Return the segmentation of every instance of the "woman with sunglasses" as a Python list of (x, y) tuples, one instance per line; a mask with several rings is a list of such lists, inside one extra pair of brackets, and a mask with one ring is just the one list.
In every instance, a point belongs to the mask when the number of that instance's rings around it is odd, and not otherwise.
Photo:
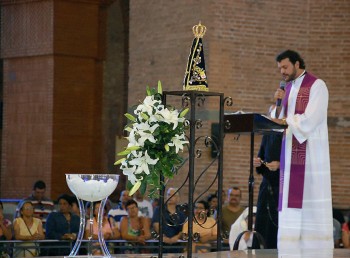
[(45, 237), (43, 230), (42, 223), (40, 219), (33, 217), (34, 209), (33, 204), (29, 201), (24, 201), (20, 207), (20, 216), (14, 220), (14, 231), (15, 239), (25, 241), (32, 242), (30, 243), (15, 243), (14, 253), (13, 257), (34, 257), (39, 255), (39, 251), (38, 244), (34, 242), (37, 240), (43, 240)]

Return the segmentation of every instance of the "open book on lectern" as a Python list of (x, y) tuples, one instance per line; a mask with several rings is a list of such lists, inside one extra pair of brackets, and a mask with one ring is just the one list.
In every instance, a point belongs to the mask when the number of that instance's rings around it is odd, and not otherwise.
[(233, 113), (224, 113), (224, 133), (241, 133), (239, 134), (247, 133), (258, 133), (262, 134), (279, 133), (283, 132), (287, 126), (278, 124), (273, 121), (268, 117), (264, 115), (256, 113), (245, 113), (241, 111)]

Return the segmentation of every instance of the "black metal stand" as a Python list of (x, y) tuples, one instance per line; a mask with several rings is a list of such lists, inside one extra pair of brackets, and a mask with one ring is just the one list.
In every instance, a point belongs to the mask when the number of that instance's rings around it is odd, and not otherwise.
[[(189, 126), (189, 132), (188, 139), (189, 143), (188, 172), (188, 176), (182, 186), (188, 181), (189, 194), (188, 197), (188, 232), (187, 257), (192, 257), (192, 244), (194, 236), (193, 228), (194, 212), (193, 214), (194, 204), (199, 198), (205, 194), (207, 190), (212, 186), (214, 182), (210, 183), (208, 189), (205, 190), (196, 198), (194, 198), (194, 194), (198, 181), (212, 164), (217, 163), (217, 173), (214, 181), (217, 181), (218, 189), (218, 193), (221, 193), (223, 188), (223, 136), (224, 130), (223, 126), (224, 116), (224, 111), (223, 109), (225, 102), (223, 93), (196, 91), (165, 91), (163, 94), (163, 104), (166, 105), (170, 97), (170, 96), (181, 97), (182, 105), (183, 108), (188, 107), (190, 110), (186, 118)], [(197, 131), (202, 127), (203, 122), (198, 115), (198, 108), (202, 107), (208, 98), (215, 98), (219, 98), (219, 117), (216, 118), (220, 124), (217, 146), (217, 154), (213, 161), (209, 166), (205, 168), (195, 180), (195, 167), (196, 159), (200, 157), (202, 151), (197, 149), (196, 145), (201, 139), (205, 139), (205, 144), (210, 147), (213, 140), (210, 136), (205, 136), (197, 135)], [(164, 197), (164, 187), (160, 192), (160, 226), (159, 247), (158, 258), (162, 257), (163, 249), (163, 232), (162, 228), (165, 222), (163, 214), (165, 210)], [(221, 251), (222, 247), (221, 240), (222, 208), (223, 202), (221, 194), (218, 194), (217, 229), (217, 250)], [(179, 257), (184, 257), (184, 255), (180, 255)]]
[(278, 124), (270, 120), (264, 116), (259, 114), (253, 113), (249, 113), (247, 114), (224, 114), (225, 128), (225, 133), (250, 134), (251, 139), (250, 144), (250, 170), (248, 184), (249, 195), (248, 208), (248, 231), (245, 231), (239, 234), (234, 244), (234, 250), (238, 250), (240, 240), (244, 234), (244, 233), (249, 232), (254, 234), (255, 239), (258, 243), (255, 248), (265, 248), (265, 242), (262, 236), (257, 232), (253, 231), (252, 224), (253, 226), (253, 211), (254, 189), (254, 169), (253, 165), (254, 151), (254, 133), (267, 134), (275, 133), (274, 132), (275, 129), (285, 129), (286, 126)]
[(253, 234), (253, 243), (256, 242), (255, 249), (264, 249), (265, 247), (265, 241), (263, 237), (257, 232), (253, 230), (253, 210), (254, 202), (253, 204), (254, 196), (254, 182), (255, 184), (254, 173), (253, 161), (254, 155), (254, 132), (251, 132), (250, 153), (250, 170), (248, 184), (249, 199), (248, 200), (248, 230), (240, 233), (235, 241), (234, 245), (233, 250), (238, 250), (240, 241), (246, 232), (249, 232)]

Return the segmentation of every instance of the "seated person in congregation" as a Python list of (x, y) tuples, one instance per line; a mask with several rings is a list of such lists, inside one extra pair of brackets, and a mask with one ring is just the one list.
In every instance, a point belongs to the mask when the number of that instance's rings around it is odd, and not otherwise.
[[(11, 221), (5, 218), (4, 215), (4, 209), (3, 204), (0, 200), (0, 241), (5, 240), (11, 240), (12, 238), (12, 225)], [(0, 256), (3, 254), (7, 254), (8, 252), (8, 245), (4, 243), (0, 243)]]
[(31, 243), (17, 243), (15, 244), (13, 257), (32, 257), (39, 256), (39, 249), (36, 243), (32, 242), (36, 240), (42, 240), (46, 238), (44, 234), (41, 220), (33, 216), (34, 212), (34, 208), (33, 204), (29, 201), (23, 201), (19, 208), (19, 212), (20, 216), (14, 220), (14, 235), (16, 240), (27, 241)]
[[(104, 213), (102, 223), (102, 228), (103, 238), (106, 240), (112, 240), (120, 238), (120, 234), (118, 226), (114, 219), (112, 217), (108, 217), (107, 212), (107, 208), (105, 205), (104, 209)], [(100, 208), (101, 202), (93, 202), (93, 214), (92, 233), (90, 228), (91, 224), (89, 219), (87, 219), (85, 229), (84, 238), (89, 240), (90, 236), (93, 240), (98, 240), (98, 213)], [(97, 241), (94, 245), (92, 252), (93, 255), (99, 255), (103, 254), (103, 253), (98, 242)], [(114, 252), (112, 243), (107, 243), (108, 248), (110, 253), (113, 254)], [(91, 202), (87, 203), (87, 208), (90, 209), (91, 207)]]
[(350, 248), (350, 221), (348, 222), (344, 222), (342, 226), (342, 241), (344, 248)]
[(230, 231), (231, 227), (231, 226), (242, 213), (246, 207), (242, 207), (240, 204), (242, 196), (241, 190), (237, 187), (233, 187), (228, 190), (227, 205), (225, 205), (222, 209), (222, 232), (226, 235), (228, 235)]
[(129, 191), (127, 190), (123, 190), (120, 195), (119, 202), (116, 208), (112, 209), (109, 210), (108, 215), (109, 217), (113, 217), (114, 220), (119, 223), (122, 217), (127, 216), (128, 214), (125, 207), (126, 202), (132, 198), (133, 197), (129, 196)]
[(72, 197), (71, 200), (72, 204), (71, 207), (72, 205), (71, 211), (72, 213), (80, 217), (80, 210), (78, 200), (75, 196), (70, 196)]
[(24, 199), (18, 204), (15, 215), (15, 218), (19, 216), (19, 210), (22, 205), (22, 202), (29, 200), (33, 204), (34, 210), (34, 217), (39, 218), (42, 222), (44, 232), (45, 234), (45, 226), (46, 220), (49, 214), (54, 211), (54, 204), (52, 200), (45, 196), (46, 190), (46, 185), (44, 181), (40, 180), (39, 180), (34, 183), (32, 193), (31, 195)]
[(217, 214), (218, 198), (216, 194), (210, 194), (207, 199), (208, 205), (209, 203), (210, 211), (210, 217), (214, 218), (215, 220), (217, 216)]
[[(58, 200), (59, 211), (50, 213), (47, 219), (46, 226), (46, 239), (67, 240), (72, 241), (76, 240), (77, 235), (79, 231), (80, 219), (79, 217), (71, 212), (72, 206), (72, 196), (65, 194), (59, 196), (57, 202)], [(70, 243), (66, 243), (67, 248), (51, 248), (48, 255), (68, 255), (70, 252)], [(63, 243), (56, 244), (62, 246)]]
[[(247, 207), (243, 212), (237, 219), (231, 227), (230, 232), (229, 238), (230, 250), (233, 250), (234, 245), (240, 233), (244, 232), (244, 231), (248, 231), (248, 222), (249, 208)], [(259, 238), (250, 232), (245, 232), (242, 236), (239, 241), (238, 250), (243, 250), (252, 249), (254, 246), (254, 249), (259, 248)], [(256, 216), (257, 207), (255, 205), (253, 208), (253, 222), (252, 229), (254, 229), (254, 227)]]
[[(185, 222), (187, 217), (178, 204), (180, 200), (180, 196), (177, 188), (169, 188), (166, 195), (165, 210), (163, 217), (165, 222), (163, 226), (163, 241), (165, 244), (163, 250), (164, 253), (179, 253), (183, 252), (183, 246), (177, 241), (181, 238), (183, 225)], [(159, 222), (160, 220), (159, 207), (157, 207), (154, 212), (152, 220), (152, 225), (155, 232), (159, 235)]]
[(142, 194), (140, 190), (137, 190), (135, 194), (134, 195), (134, 200), (137, 202), (139, 210), (142, 214), (143, 217), (149, 218), (149, 220), (151, 220), (153, 216), (153, 208), (151, 202), (145, 199), (143, 194)]
[(0, 240), (11, 240), (12, 238), (12, 232), (11, 225), (12, 225), (11, 221), (5, 218), (4, 215), (4, 209), (3, 204), (0, 200)]
[[(209, 205), (206, 201), (202, 200), (195, 203), (193, 223), (193, 233), (192, 252), (195, 253), (205, 253), (210, 252), (211, 248), (211, 242), (217, 239), (217, 225), (216, 220), (210, 217), (210, 209)], [(183, 226), (182, 232), (188, 237), (188, 220)]]
[[(128, 216), (122, 217), (120, 223), (120, 227), (121, 235), (122, 239), (129, 241), (136, 242), (137, 245), (145, 245), (146, 243), (145, 241), (151, 238), (150, 227), (149, 219), (145, 217), (139, 216), (138, 204), (135, 200), (131, 199), (132, 200), (127, 201), (125, 205), (126, 211), (127, 209)], [(130, 249), (126, 249), (124, 253), (139, 253), (143, 251), (135, 248)]]

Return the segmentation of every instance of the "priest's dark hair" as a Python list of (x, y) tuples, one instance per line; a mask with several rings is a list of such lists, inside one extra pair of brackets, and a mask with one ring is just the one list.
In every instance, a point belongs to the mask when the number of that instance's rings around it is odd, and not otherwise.
[(299, 61), (299, 65), (300, 69), (305, 69), (305, 63), (303, 59), (301, 57), (296, 51), (290, 50), (286, 50), (277, 55), (276, 60), (277, 62), (281, 62), (283, 59), (288, 58), (293, 65), (298, 61)]

